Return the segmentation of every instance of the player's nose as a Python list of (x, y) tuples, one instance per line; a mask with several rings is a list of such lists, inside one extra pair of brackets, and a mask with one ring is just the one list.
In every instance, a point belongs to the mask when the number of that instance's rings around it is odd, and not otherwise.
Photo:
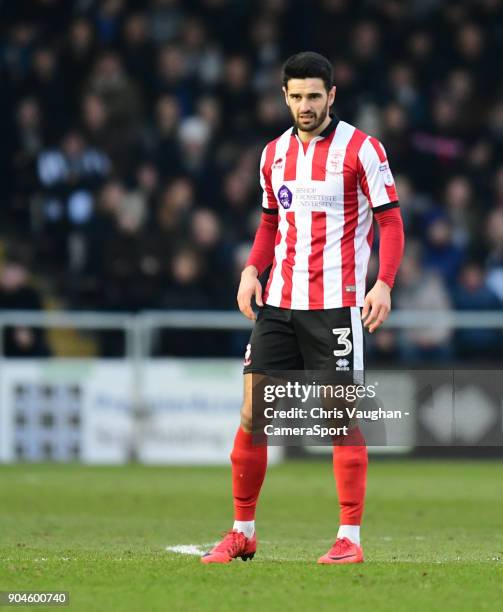
[(311, 103), (307, 100), (301, 100), (300, 106), (299, 107), (299, 111), (301, 114), (304, 113), (311, 113), (312, 111), (310, 104)]

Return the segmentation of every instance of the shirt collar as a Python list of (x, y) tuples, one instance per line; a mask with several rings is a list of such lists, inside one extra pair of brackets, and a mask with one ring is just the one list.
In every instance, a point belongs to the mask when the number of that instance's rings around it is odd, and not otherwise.
[[(330, 115), (331, 119), (331, 121), (323, 131), (317, 136), (325, 138), (330, 135), (336, 128), (339, 122), (339, 119), (334, 115)], [(296, 126), (294, 124), (292, 131), (292, 135), (297, 135), (298, 131)]]

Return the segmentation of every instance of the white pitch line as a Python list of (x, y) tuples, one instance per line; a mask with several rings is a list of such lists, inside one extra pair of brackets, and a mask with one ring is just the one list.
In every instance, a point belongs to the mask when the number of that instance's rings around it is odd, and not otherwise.
[(199, 556), (204, 554), (211, 548), (216, 544), (211, 543), (209, 544), (205, 544), (197, 545), (193, 544), (181, 545), (167, 546), (166, 549), (167, 551), (181, 554), (191, 555), (195, 555)]
[[(180, 554), (201, 556), (207, 552), (219, 542), (213, 542), (215, 543), (199, 544), (201, 545), (190, 544), (167, 546), (164, 550)], [(289, 561), (291, 559), (274, 555), (270, 555), (261, 553), (259, 558), (264, 561)], [(267, 544), (271, 542), (263, 540), (262, 543)]]

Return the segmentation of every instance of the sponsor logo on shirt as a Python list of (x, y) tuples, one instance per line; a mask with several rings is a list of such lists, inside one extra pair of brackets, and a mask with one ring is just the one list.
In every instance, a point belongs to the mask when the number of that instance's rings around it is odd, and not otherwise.
[(388, 161), (386, 161), (379, 165), (379, 170), (383, 177), (384, 183), (388, 186), (392, 186), (394, 183), (393, 177), (391, 173)]
[(277, 196), (280, 203), (284, 209), (288, 209), (292, 206), (293, 195), (289, 188), (285, 185), (282, 185), (278, 191)]

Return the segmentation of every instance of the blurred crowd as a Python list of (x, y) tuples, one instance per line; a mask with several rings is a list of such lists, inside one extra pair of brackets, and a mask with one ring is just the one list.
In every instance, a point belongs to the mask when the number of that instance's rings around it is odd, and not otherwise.
[[(503, 303), (503, 4), (501, 0), (454, 1), (424, 0), (137, 0), (19, 0), (1, 4), (0, 186), (2, 195), (0, 240), (3, 246), (3, 269), (0, 279), (0, 307), (33, 308), (43, 302), (39, 294), (55, 296), (64, 308), (134, 312), (143, 309), (234, 309), (237, 283), (260, 216), (258, 160), (263, 145), (291, 124), (280, 90), (281, 63), (292, 53), (307, 49), (321, 52), (333, 61), (336, 89), (336, 115), (383, 140), (397, 181), (407, 240), (406, 253), (393, 297), (397, 309), (500, 310)], [(369, 347), (380, 360), (498, 355), (502, 338), (492, 331), (470, 330), (453, 334), (446, 328), (395, 333), (383, 330)], [(377, 276), (377, 258), (372, 256), (368, 282)]]

